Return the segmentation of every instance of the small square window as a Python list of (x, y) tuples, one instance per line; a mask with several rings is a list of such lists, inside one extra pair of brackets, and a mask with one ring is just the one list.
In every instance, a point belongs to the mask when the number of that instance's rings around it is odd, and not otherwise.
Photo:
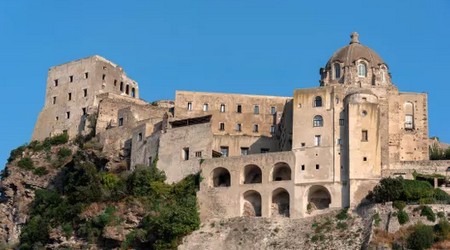
[(239, 132), (243, 131), (242, 130), (242, 124), (238, 123), (237, 123), (235, 127), (235, 130)]
[(337, 141), (336, 145), (337, 144), (338, 145), (342, 145), (342, 139), (338, 138)]
[(227, 146), (221, 146), (220, 148), (221, 154), (222, 152), (222, 157), (228, 157), (229, 153), (229, 147)]
[(238, 113), (242, 113), (242, 106), (241, 105), (237, 105), (237, 109), (236, 112)]
[(363, 161), (367, 161), (367, 157), (363, 157)]
[(301, 165), (301, 170), (304, 171), (305, 169), (305, 165)]
[(248, 155), (249, 153), (249, 148), (247, 147), (241, 147), (241, 155)]
[(316, 166), (316, 170), (318, 170), (320, 168), (319, 164), (314, 165)]
[(305, 147), (306, 144), (303, 142), (301, 143), (301, 147)]
[(59, 119), (58, 115), (57, 117), (56, 115), (55, 120), (58, 121)]
[(255, 105), (254, 108), (254, 114), (259, 114), (259, 105)]
[(196, 159), (197, 158), (201, 158), (202, 156), (202, 152), (200, 151), (196, 151), (195, 154)]
[(258, 124), (254, 124), (253, 127), (253, 132), (255, 133), (259, 132), (259, 125)]
[(222, 121), (220, 124), (219, 122), (219, 129), (220, 131), (224, 131), (225, 129), (225, 125)]

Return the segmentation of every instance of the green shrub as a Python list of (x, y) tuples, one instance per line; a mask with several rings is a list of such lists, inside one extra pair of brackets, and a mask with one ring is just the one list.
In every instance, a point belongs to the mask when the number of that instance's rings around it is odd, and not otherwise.
[(434, 228), (435, 233), (438, 240), (446, 240), (450, 232), (450, 224), (447, 220), (443, 219), (441, 219), (438, 224), (435, 225)]
[(446, 192), (439, 188), (435, 188), (437, 189), (434, 189), (434, 196), (435, 200), (440, 201), (442, 201), (446, 203), (450, 203), (450, 195)]
[(49, 173), (47, 169), (44, 167), (37, 167), (39, 168), (35, 168), (33, 171), (34, 174), (40, 176), (41, 176), (45, 175)]
[(402, 225), (408, 222), (409, 221), (409, 217), (407, 213), (405, 211), (401, 210), (400, 210), (397, 215), (398, 220), (401, 225)]
[(424, 181), (410, 180), (403, 180), (403, 195), (402, 199), (408, 201), (417, 201), (421, 199), (432, 198), (434, 194), (434, 190), (432, 186), (429, 182)]
[(30, 157), (26, 157), (22, 158), (17, 164), (18, 166), (19, 167), (26, 170), (32, 170), (34, 169), (34, 165)]
[(374, 224), (377, 228), (380, 224), (381, 220), (379, 213), (377, 213), (373, 216)]
[(413, 232), (408, 236), (407, 241), (407, 247), (410, 249), (416, 250), (420, 250), (428, 248), (433, 244), (434, 240), (433, 228), (431, 226), (427, 226), (422, 224), (417, 224), (419, 225), (416, 225)]
[(8, 163), (12, 163), (11, 162), (19, 157), (21, 157), (27, 146), (25, 143), (24, 145), (17, 147), (19, 148), (13, 149), (10, 153), (10, 155), (8, 159), (7, 160)]
[(427, 220), (434, 222), (436, 219), (436, 218), (435, 214), (431, 208), (432, 207), (426, 206), (422, 206), (421, 210), (421, 214), (419, 215), (424, 216), (426, 216)]
[(336, 226), (336, 228), (337, 228), (341, 230), (346, 230), (348, 228), (348, 224), (344, 222), (338, 222)]
[(337, 219), (340, 220), (344, 220), (348, 219), (348, 208), (345, 208), (341, 210), (336, 216)]
[(392, 206), (397, 209), (401, 211), (402, 210), (405, 208), (406, 204), (404, 201), (401, 201), (397, 200), (393, 202)]
[(438, 217), (442, 219), (446, 218), (445, 217), (445, 213), (443, 211), (439, 211), (437, 214)]
[(71, 224), (72, 223), (67, 223), (62, 226), (62, 231), (63, 231), (66, 238), (70, 238), (72, 236), (73, 232), (73, 228)]
[(52, 144), (52, 146), (64, 144), (68, 142), (69, 138), (68, 134), (65, 131), (64, 133), (57, 135), (54, 136), (46, 139), (45, 141), (48, 141), (51, 146)]
[(37, 140), (30, 142), (28, 146), (28, 148), (35, 152), (42, 151), (44, 149), (44, 145), (39, 141), (35, 141)]
[(63, 160), (72, 155), (72, 150), (69, 148), (63, 147), (58, 150), (57, 155), (60, 160)]
[(403, 192), (403, 179), (401, 178), (393, 178), (387, 177), (389, 178), (385, 178), (381, 179), (379, 183), (374, 187), (373, 191), (370, 191), (368, 197), (369, 199), (378, 203), (383, 203), (385, 202), (398, 200), (400, 199)]

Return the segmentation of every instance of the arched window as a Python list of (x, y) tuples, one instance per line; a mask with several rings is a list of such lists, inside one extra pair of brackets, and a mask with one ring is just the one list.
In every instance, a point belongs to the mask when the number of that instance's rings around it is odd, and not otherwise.
[(272, 171), (272, 181), (278, 181), (291, 180), (291, 171), (290, 166), (286, 163), (282, 162), (278, 162), (280, 163), (275, 164)]
[(406, 102), (404, 105), (405, 121), (405, 129), (408, 130), (413, 130), (414, 128), (414, 104), (410, 102)]
[(243, 195), (243, 201), (242, 216), (251, 217), (260, 217), (261, 215), (261, 196), (258, 192), (253, 190), (248, 190), (250, 191), (246, 191)]
[(243, 183), (246, 184), (261, 183), (262, 181), (262, 172), (260, 168), (256, 165), (248, 165), (244, 167), (243, 178), (244, 176)]
[(339, 63), (334, 63), (334, 79), (339, 79), (341, 76), (341, 68)]
[(365, 63), (361, 62), (358, 65), (358, 76), (361, 77), (366, 77), (367, 75), (367, 67)]
[(314, 107), (322, 107), (322, 98), (320, 96), (316, 96), (314, 100)]
[(217, 167), (219, 168), (214, 169), (211, 174), (212, 182), (213, 183), (211, 183), (213, 187), (228, 187), (231, 185), (231, 181), (230, 174), (228, 170), (222, 167)]
[(322, 116), (318, 115), (316, 115), (313, 119), (313, 127), (322, 127), (323, 125), (323, 120)]

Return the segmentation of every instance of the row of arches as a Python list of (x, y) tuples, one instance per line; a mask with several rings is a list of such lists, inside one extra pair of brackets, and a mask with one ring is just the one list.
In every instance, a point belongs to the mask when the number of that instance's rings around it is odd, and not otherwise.
[[(290, 217), (291, 213), (291, 201), (289, 192), (283, 188), (278, 188), (273, 191), (271, 196), (270, 213), (270, 217)], [(307, 192), (307, 201), (312, 210), (321, 210), (329, 208), (331, 201), (331, 196), (328, 190), (324, 186), (316, 185), (309, 188)], [(254, 190), (249, 190), (244, 192), (242, 196), (243, 200), (241, 214), (242, 216), (253, 217), (261, 217), (262, 213), (262, 204), (261, 194)]]
[[(249, 184), (262, 183), (263, 176), (262, 171), (260, 167), (254, 164), (249, 164), (244, 167), (241, 176), (241, 184)], [(211, 186), (216, 187), (227, 187), (231, 186), (232, 182), (230, 173), (227, 169), (222, 167), (219, 167), (214, 169), (211, 173)], [(292, 172), (290, 166), (286, 163), (280, 162), (275, 164), (271, 172), (271, 181), (287, 181), (292, 179)]]

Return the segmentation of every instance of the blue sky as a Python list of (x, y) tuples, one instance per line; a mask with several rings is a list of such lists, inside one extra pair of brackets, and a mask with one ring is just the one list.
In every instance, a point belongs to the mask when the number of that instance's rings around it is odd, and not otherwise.
[(2, 0), (0, 4), (0, 72), (2, 87), (0, 94), (2, 115), (0, 131), (0, 170), (8, 157), (10, 150), (30, 140), (36, 118), (44, 103), (46, 76), (49, 67), (95, 54), (100, 55), (122, 66), (130, 77), (139, 82), (141, 98), (150, 101), (161, 99), (173, 99), (175, 90), (183, 90), (292, 96), (293, 89), (318, 86), (319, 68), (323, 67), (333, 52), (349, 42), (349, 34), (353, 31), (359, 32), (361, 43), (374, 49), (390, 67), (394, 82), (402, 92), (427, 92), (429, 100), (429, 134), (439, 136), (443, 141), (450, 142), (450, 118), (448, 101), (450, 97), (450, 0), (418, 1), (268, 1), (264, 0), (252, 1), (216, 1), (212, 0), (196, 1), (112, 1), (56, 1), (22, 1)]

